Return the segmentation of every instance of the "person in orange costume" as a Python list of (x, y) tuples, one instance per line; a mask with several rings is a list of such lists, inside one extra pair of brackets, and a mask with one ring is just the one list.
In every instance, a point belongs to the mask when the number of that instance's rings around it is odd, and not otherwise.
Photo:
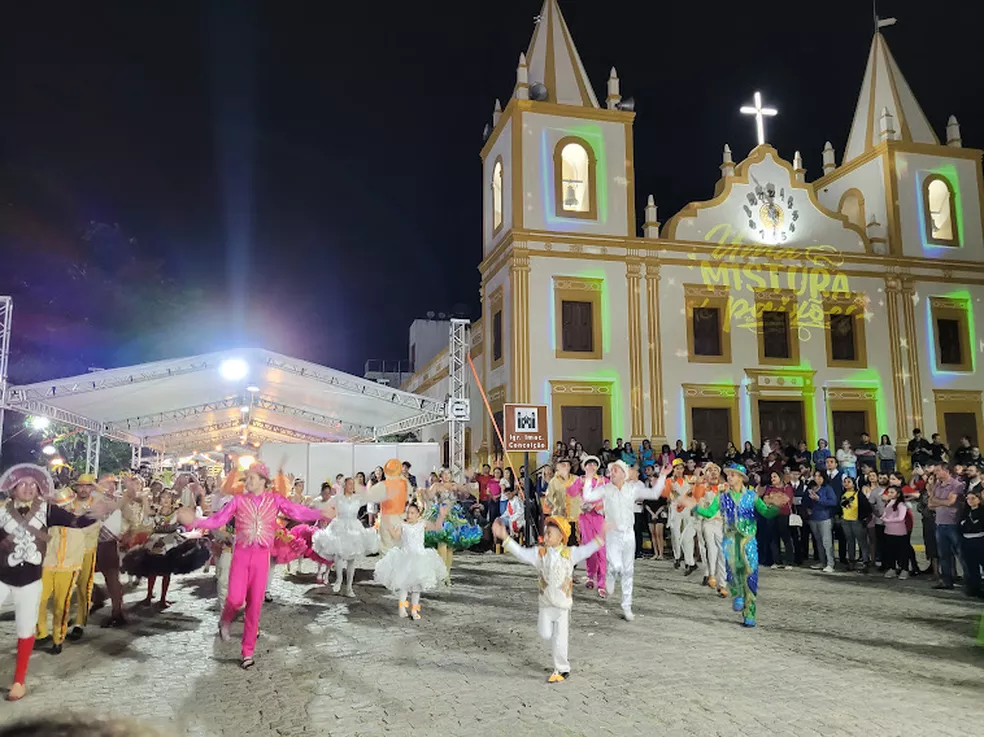
[(392, 530), (399, 528), (405, 514), (408, 498), (414, 493), (409, 481), (403, 474), (402, 462), (398, 459), (390, 459), (383, 467), (385, 479), (381, 482), (385, 487), (387, 493), (380, 506), (380, 553), (384, 554), (399, 543), (392, 533)]

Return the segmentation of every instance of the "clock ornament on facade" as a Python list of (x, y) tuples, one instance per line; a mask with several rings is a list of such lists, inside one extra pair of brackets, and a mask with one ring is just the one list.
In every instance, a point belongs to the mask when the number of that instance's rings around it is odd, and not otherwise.
[(754, 191), (747, 193), (743, 210), (748, 220), (748, 226), (761, 240), (772, 243), (780, 243), (786, 241), (789, 234), (795, 233), (799, 214), (792, 194), (787, 195), (784, 188), (777, 189), (771, 181), (763, 185), (752, 177), (755, 184)]

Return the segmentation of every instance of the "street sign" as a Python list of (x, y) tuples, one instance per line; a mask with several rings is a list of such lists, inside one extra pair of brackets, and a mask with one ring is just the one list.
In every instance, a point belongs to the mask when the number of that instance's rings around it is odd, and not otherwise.
[(506, 450), (527, 452), (546, 451), (550, 449), (547, 424), (547, 405), (505, 404), (503, 408), (503, 437)]
[(451, 399), (448, 408), (449, 420), (468, 421), (470, 418), (470, 403), (468, 399)]

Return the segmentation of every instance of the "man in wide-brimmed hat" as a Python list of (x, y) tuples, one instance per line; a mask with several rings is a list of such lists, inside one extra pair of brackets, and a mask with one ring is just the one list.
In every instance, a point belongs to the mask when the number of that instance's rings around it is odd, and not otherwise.
[(26, 694), (25, 679), (30, 656), (33, 649), (42, 591), (42, 571), (49, 538), (47, 529), (54, 526), (77, 527), (95, 526), (95, 515), (105, 514), (104, 506), (94, 505), (88, 516), (78, 517), (48, 501), (54, 494), (52, 479), (45, 469), (29, 464), (21, 464), (11, 468), (0, 477), (0, 492), (9, 494), (9, 500), (0, 506), (0, 607), (12, 598), (18, 644), (14, 679), (7, 700), (18, 700)]
[[(85, 551), (75, 590), (75, 610), (70, 627), (68, 639), (75, 641), (81, 639), (84, 634), (84, 627), (87, 626), (92, 604), (92, 598), (97, 560), (97, 553), (101, 524), (86, 527), (84, 538)], [(81, 474), (73, 485), (75, 497), (67, 509), (76, 515), (86, 515), (98, 499), (96, 495), (99, 489), (96, 476), (92, 474)]]

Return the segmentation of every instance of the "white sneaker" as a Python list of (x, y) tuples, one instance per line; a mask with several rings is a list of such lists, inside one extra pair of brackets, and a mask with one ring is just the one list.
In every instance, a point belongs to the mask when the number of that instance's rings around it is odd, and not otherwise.
[(771, 567), (772, 570), (778, 570), (780, 569), (780, 565), (778, 564), (773, 564)]
[(908, 571), (904, 570), (899, 573), (898, 578), (900, 580), (904, 580), (908, 579), (910, 575)]
[(833, 566), (829, 565), (821, 569), (826, 573), (833, 573), (835, 570)]
[(894, 569), (890, 569), (885, 572), (884, 577), (887, 579), (891, 579), (896, 577), (896, 572)]
[(630, 621), (630, 622), (634, 620), (635, 616), (630, 608), (623, 608), (623, 615), (626, 621)]
[(789, 570), (794, 570), (794, 567), (791, 565), (786, 565), (785, 567), (784, 565), (784, 570), (791, 571)]
[(223, 642), (227, 642), (231, 639), (230, 630), (230, 623), (220, 623), (218, 631), (218, 635)]
[(341, 577), (332, 584), (332, 591), (336, 594), (340, 592), (342, 584)]
[(346, 589), (345, 596), (349, 598), (354, 598), (355, 594), (353, 589), (350, 585)]

